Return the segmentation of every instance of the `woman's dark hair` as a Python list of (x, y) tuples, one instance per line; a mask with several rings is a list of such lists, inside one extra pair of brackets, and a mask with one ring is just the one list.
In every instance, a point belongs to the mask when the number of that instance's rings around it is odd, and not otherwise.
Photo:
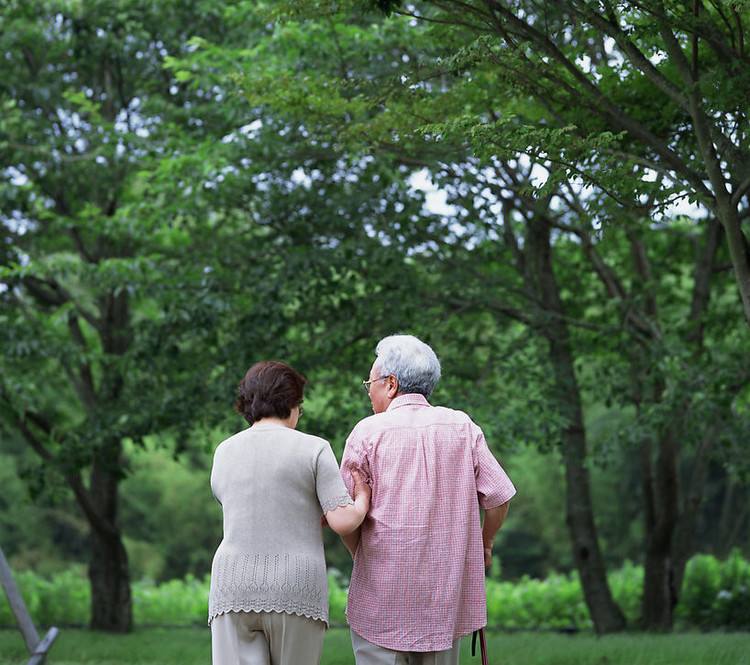
[(306, 378), (287, 364), (276, 361), (262, 361), (252, 365), (238, 386), (238, 396), (234, 407), (250, 424), (267, 417), (288, 418), (293, 408), (302, 403), (304, 387), (307, 382)]

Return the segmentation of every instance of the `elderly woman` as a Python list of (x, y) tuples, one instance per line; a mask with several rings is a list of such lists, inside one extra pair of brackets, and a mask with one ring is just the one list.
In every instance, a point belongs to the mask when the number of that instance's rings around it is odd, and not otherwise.
[(212, 636), (213, 665), (297, 665), (318, 664), (328, 620), (328, 590), (322, 537), (321, 516), (340, 536), (349, 534), (359, 527), (369, 507), (369, 489), (357, 472), (353, 472), (354, 502), (343, 483), (333, 451), (326, 440), (295, 430), (302, 411), (305, 378), (285, 363), (268, 361), (253, 364), (240, 384), (236, 408), (252, 426), (223, 441), (215, 451), (210, 487), (223, 509), (224, 537), (213, 558), (209, 603), (209, 620)]

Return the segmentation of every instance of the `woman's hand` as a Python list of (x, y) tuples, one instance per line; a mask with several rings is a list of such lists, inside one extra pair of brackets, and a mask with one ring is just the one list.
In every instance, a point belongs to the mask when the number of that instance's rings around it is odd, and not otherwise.
[(354, 491), (354, 497), (355, 504), (359, 498), (360, 501), (365, 500), (368, 506), (371, 498), (371, 488), (364, 478), (364, 476), (358, 469), (352, 469), (351, 473), (354, 484), (353, 493)]
[(352, 533), (359, 528), (369, 509), (371, 489), (364, 479), (364, 475), (358, 470), (352, 469), (351, 474), (354, 485), (353, 491), (354, 497), (354, 505), (340, 506), (324, 514), (330, 527), (338, 534), (344, 536)]

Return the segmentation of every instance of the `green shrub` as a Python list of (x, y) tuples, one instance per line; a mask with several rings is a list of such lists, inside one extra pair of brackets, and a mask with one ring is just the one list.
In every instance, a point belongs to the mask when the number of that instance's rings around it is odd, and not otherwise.
[(138, 582), (133, 585), (133, 598), (134, 620), (137, 625), (158, 624), (176, 625), (181, 624), (198, 624), (207, 622), (208, 610), (209, 575), (200, 580), (189, 574), (184, 580), (173, 580), (157, 585), (153, 581), (147, 580)]
[[(82, 625), (88, 622), (90, 611), (90, 586), (82, 568), (79, 566), (56, 574), (48, 579), (37, 575), (30, 571), (22, 571), (14, 576), (27, 608), (36, 623), (43, 626), (55, 624), (64, 625)], [(12, 615), (7, 602), (0, 602), (0, 626), (15, 625), (15, 619)]]
[(716, 609), (715, 626), (721, 626), (736, 629), (745, 629), (750, 628), (750, 563), (742, 558), (739, 550), (734, 550), (728, 559), (721, 565), (720, 588), (717, 594), (715, 605)]
[[(525, 577), (516, 582), (486, 580), (488, 625), (510, 629), (591, 629), (591, 624), (577, 574), (553, 574), (542, 580)], [(717, 629), (750, 629), (750, 563), (736, 551), (723, 563), (708, 555), (697, 555), (687, 565), (681, 601), (677, 609), (678, 626), (682, 628)], [(201, 579), (189, 575), (182, 579), (157, 584), (151, 580), (142, 580), (132, 584), (134, 618), (137, 625), (206, 625), (209, 582), (208, 575)], [(89, 623), (90, 593), (88, 580), (83, 569), (78, 567), (45, 578), (28, 571), (17, 573), (16, 580), (35, 622), (41, 626)], [(610, 575), (609, 580), (615, 600), (623, 610), (631, 626), (636, 626), (639, 618), (642, 593), (643, 569), (628, 562)], [(348, 582), (338, 570), (331, 568), (328, 573), (330, 620), (333, 625), (344, 625)], [(0, 626), (12, 625), (14, 620), (6, 603), (0, 601)]]
[(81, 569), (63, 571), (47, 580), (41, 580), (40, 589), (40, 604), (34, 616), (39, 624), (46, 626), (56, 623), (63, 624), (87, 624), (90, 614), (91, 596), (88, 581)]
[(680, 602), (677, 608), (677, 617), (688, 625), (700, 628), (708, 628), (713, 626), (715, 622), (715, 606), (721, 583), (721, 563), (711, 555), (696, 555), (687, 563)]
[(545, 581), (525, 578), (516, 583), (487, 581), (488, 624), (510, 628), (526, 628), (531, 627), (549, 629), (578, 628), (586, 628), (590, 626), (590, 620), (584, 604), (578, 579), (571, 575), (551, 575)]
[[(32, 572), (26, 571), (15, 574), (15, 579), (16, 583), (28, 609), (32, 616), (38, 615), (40, 599), (39, 594), (39, 586), (43, 580)], [(15, 619), (12, 614), (8, 603), (4, 601), (0, 601), (0, 625), (6, 626), (15, 624)]]
[(738, 550), (734, 550), (726, 561), (722, 562), (709, 555), (700, 555), (693, 557), (687, 565), (682, 595), (677, 612), (678, 618), (688, 626), (704, 629), (720, 628), (739, 629), (750, 629), (750, 562), (744, 560)]
[(620, 606), (630, 626), (636, 626), (640, 620), (644, 575), (642, 567), (626, 561), (623, 567), (608, 576), (611, 589), (615, 602)]

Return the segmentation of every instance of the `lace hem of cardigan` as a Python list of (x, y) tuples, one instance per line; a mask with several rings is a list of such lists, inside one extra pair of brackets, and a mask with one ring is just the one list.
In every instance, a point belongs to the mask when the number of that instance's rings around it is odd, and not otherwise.
[(354, 503), (349, 494), (344, 494), (339, 496), (325, 501), (321, 503), (321, 508), (324, 513), (328, 512), (338, 507), (342, 506), (351, 505)]
[(327, 613), (319, 607), (315, 607), (300, 603), (283, 601), (234, 601), (214, 603), (209, 610), (208, 625), (210, 626), (215, 617), (233, 611), (237, 612), (240, 611), (248, 612), (252, 611), (261, 612), (272, 612), (293, 614), (309, 618), (315, 620), (321, 620), (328, 626), (329, 622)]

